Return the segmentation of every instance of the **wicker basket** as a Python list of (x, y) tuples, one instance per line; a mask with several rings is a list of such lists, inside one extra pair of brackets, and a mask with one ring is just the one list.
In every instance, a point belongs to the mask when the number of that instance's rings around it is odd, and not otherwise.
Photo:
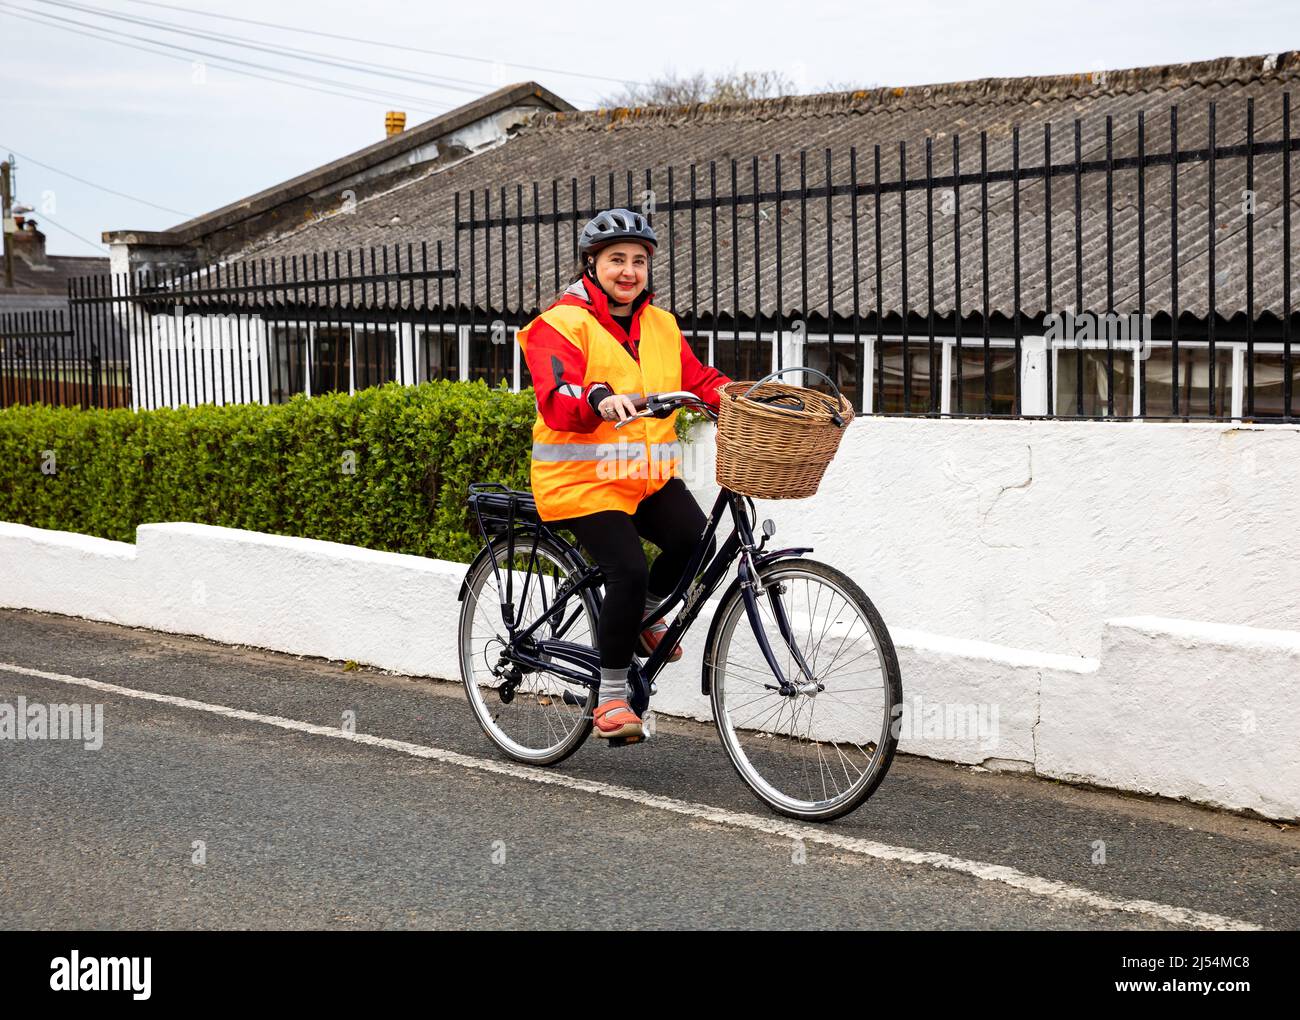
[[(852, 407), (829, 378), (835, 397), (808, 388), (769, 381), (783, 372), (776, 372), (755, 383), (735, 381), (723, 387), (717, 433), (716, 479), (719, 485), (740, 494), (767, 499), (795, 499), (815, 495), (825, 469), (836, 453), (845, 428), (854, 416)], [(783, 371), (801, 371), (827, 378), (815, 370), (794, 368)]]

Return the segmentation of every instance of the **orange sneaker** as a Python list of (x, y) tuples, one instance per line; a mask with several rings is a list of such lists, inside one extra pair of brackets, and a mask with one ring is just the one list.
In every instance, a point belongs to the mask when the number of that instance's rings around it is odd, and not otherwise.
[[(638, 644), (639, 651), (643, 656), (647, 657), (655, 651), (667, 630), (667, 625), (662, 617), (640, 633)], [(674, 646), (668, 657), (668, 661), (676, 662), (682, 658), (683, 652), (680, 644)]]
[(643, 737), (642, 721), (631, 709), (626, 700), (618, 699), (596, 707), (593, 713), (594, 729), (597, 737), (606, 738), (623, 738), (636, 741)]

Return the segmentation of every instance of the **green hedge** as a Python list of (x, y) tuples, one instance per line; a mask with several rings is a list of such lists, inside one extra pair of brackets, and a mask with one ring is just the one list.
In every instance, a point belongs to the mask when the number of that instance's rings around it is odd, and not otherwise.
[(466, 488), (471, 481), (492, 480), (527, 489), (531, 428), (536, 412), (532, 390), (516, 393), (482, 384), (440, 381), (411, 387), (393, 383), (348, 395), (298, 396), (282, 406), (229, 405), (147, 411), (70, 409), (35, 405), (0, 410), (0, 520), (133, 542), (138, 523), (178, 520), (333, 541), (386, 550), (467, 562), (478, 546), (467, 530)]

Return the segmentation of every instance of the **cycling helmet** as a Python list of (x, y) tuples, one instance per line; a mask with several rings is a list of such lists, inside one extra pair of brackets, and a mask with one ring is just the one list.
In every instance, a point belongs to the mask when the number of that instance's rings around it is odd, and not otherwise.
[(587, 255), (592, 254), (611, 243), (624, 240), (637, 241), (647, 244), (652, 255), (657, 244), (657, 235), (643, 215), (625, 208), (615, 208), (600, 212), (585, 225), (579, 238), (578, 249), (580, 258), (585, 261)]

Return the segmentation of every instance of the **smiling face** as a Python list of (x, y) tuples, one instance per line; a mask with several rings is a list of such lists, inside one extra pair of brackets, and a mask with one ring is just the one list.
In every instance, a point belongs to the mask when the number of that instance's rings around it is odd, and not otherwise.
[(635, 242), (623, 242), (607, 246), (596, 254), (595, 270), (597, 278), (606, 291), (613, 296), (612, 304), (620, 307), (628, 304), (644, 289), (648, 272), (649, 258), (646, 246)]

